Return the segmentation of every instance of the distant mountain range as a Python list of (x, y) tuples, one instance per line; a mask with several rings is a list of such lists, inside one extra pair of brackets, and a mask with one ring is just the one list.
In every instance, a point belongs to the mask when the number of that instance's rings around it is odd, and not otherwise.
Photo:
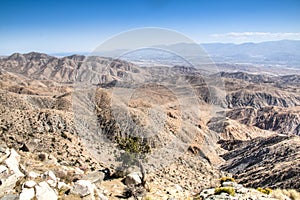
[[(281, 40), (279, 41), (272, 41), (257, 43), (244, 43), (240, 44), (226, 43), (204, 43), (199, 45), (204, 49), (202, 50), (197, 44), (181, 43), (170, 45), (161, 45), (153, 46), (153, 49), (163, 49), (175, 52), (181, 56), (186, 57), (196, 63), (199, 63), (207, 60), (207, 56), (211, 58), (213, 62), (220, 63), (228, 63), (235, 64), (239, 63), (250, 64), (254, 64), (268, 66), (268, 65), (273, 66), (275, 65), (293, 68), (300, 68), (300, 40)], [(155, 53), (147, 51), (135, 51), (128, 54), (132, 49), (117, 49), (112, 51), (98, 52), (96, 55), (113, 57), (117, 57), (127, 52), (127, 58), (132, 61), (132, 58), (135, 62), (137, 58), (144, 61), (158, 61), (173, 64), (172, 62), (178, 62), (178, 56), (167, 56), (161, 52)], [(70, 53), (59, 53), (52, 55), (59, 56), (63, 56), (70, 55)], [(81, 55), (89, 55), (89, 52), (80, 52)]]
[(218, 43), (202, 44), (203, 47), (213, 59), (216, 62), (223, 62), (246, 63), (250, 63), (255, 64), (286, 65), (290, 67), (300, 68), (300, 41), (296, 40), (282, 40), (280, 41), (274, 41), (258, 43), (252, 43), (234, 44), (230, 43), (226, 44)]
[[(263, 66), (266, 67), (272, 66), (273, 67), (279, 66), (280, 68), (285, 67), (297, 69), (300, 69), (300, 40), (281, 40), (279, 41), (270, 41), (258, 43), (244, 43), (240, 44), (228, 43), (206, 43), (200, 44), (200, 49), (198, 44), (186, 43), (180, 43), (169, 45), (159, 45), (153, 46), (146, 50), (118, 49), (110, 51), (92, 52), (67, 52), (53, 53), (49, 55), (60, 57), (69, 56), (69, 55), (78, 54), (87, 56), (96, 54), (97, 55), (107, 57), (121, 57), (121, 59), (137, 63), (141, 61), (145, 63), (155, 63), (171, 65), (182, 64), (186, 65), (186, 62), (181, 59), (184, 58), (189, 61), (193, 61), (193, 64), (205, 63), (212, 61), (216, 63), (242, 64)], [(169, 54), (155, 49), (161, 49), (176, 53), (177, 55), (173, 54)]]

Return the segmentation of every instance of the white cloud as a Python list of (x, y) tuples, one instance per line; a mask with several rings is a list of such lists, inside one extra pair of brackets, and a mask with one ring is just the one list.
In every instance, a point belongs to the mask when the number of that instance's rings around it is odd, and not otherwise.
[(274, 32), (276, 33), (268, 32), (228, 32), (230, 33), (216, 34), (211, 34), (210, 37), (220, 40), (225, 40), (241, 42), (242, 41), (257, 41), (276, 40), (289, 39), (294, 40), (300, 40), (300, 32)]

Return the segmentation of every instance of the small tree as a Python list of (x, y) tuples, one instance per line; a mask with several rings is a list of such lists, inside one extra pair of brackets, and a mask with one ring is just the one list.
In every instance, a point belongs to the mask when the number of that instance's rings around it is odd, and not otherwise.
[(116, 137), (115, 140), (119, 147), (119, 148), (123, 150), (117, 158), (116, 160), (122, 162), (122, 168), (127, 168), (133, 165), (137, 166), (139, 167), (142, 174), (142, 182), (141, 186), (145, 187), (146, 185), (146, 176), (144, 168), (142, 163), (141, 160), (146, 160), (146, 155), (151, 152), (151, 149), (149, 145), (139, 137), (135, 136), (130, 136), (124, 138), (120, 137)]
[(140, 137), (132, 136), (131, 136), (123, 138), (121, 137), (116, 137), (115, 140), (119, 147), (119, 148), (123, 150), (117, 160), (122, 162), (123, 166), (128, 167), (132, 165), (138, 165), (140, 164), (140, 160), (144, 160), (146, 158), (146, 154), (151, 152), (151, 148), (150, 147), (146, 142), (142, 141)]

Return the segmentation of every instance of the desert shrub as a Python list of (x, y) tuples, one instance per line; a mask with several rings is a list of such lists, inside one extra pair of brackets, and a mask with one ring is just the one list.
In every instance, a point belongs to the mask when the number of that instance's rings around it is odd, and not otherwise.
[(265, 194), (269, 195), (272, 191), (272, 189), (268, 188), (259, 188), (261, 187), (257, 188), (258, 191)]
[(124, 150), (117, 159), (117, 160), (122, 162), (123, 164), (128, 166), (137, 164), (139, 159), (144, 159), (146, 158), (146, 154), (151, 152), (151, 149), (149, 145), (139, 137), (134, 136), (130, 136), (128, 137), (123, 138), (121, 137), (115, 137), (115, 140), (118, 145), (120, 149)]
[(230, 177), (222, 177), (220, 180), (221, 184), (224, 182), (236, 182), (234, 178)]
[(132, 136), (128, 136), (130, 137), (121, 138), (123, 137), (116, 137), (115, 139), (121, 149), (124, 150), (129, 153), (150, 153), (150, 146), (146, 143), (142, 141), (140, 137)]
[(235, 196), (235, 189), (232, 187), (218, 187), (220, 188), (215, 188), (214, 194), (217, 195), (222, 193), (226, 193), (232, 196)]

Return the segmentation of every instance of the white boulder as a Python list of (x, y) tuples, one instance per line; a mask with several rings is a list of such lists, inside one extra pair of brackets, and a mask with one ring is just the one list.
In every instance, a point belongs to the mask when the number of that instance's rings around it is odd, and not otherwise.
[(35, 197), (35, 193), (34, 188), (24, 188), (21, 193), (19, 197), (20, 200), (30, 200), (34, 198)]
[(58, 198), (56, 192), (49, 186), (47, 182), (43, 181), (44, 182), (40, 182), (38, 186), (37, 184), (35, 187), (36, 192), (36, 196), (37, 200), (57, 200)]
[(14, 149), (11, 149), (10, 154), (10, 155), (5, 161), (6, 164), (9, 169), (14, 172), (17, 176), (22, 177), (20, 176), (24, 176), (24, 174), (19, 170), (19, 166), (20, 156)]
[(137, 185), (142, 183), (142, 181), (140, 177), (138, 172), (133, 172), (129, 174), (128, 174), (125, 179), (125, 184), (128, 185)]

